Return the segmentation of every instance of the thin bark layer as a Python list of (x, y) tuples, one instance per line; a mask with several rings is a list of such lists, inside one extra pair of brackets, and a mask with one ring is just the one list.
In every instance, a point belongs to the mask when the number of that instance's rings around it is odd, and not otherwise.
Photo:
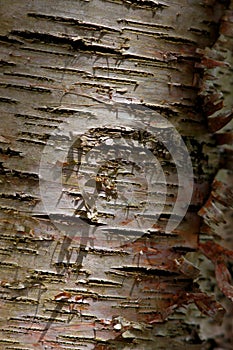
[[(232, 215), (230, 174), (232, 137), (226, 126), (232, 118), (230, 93), (232, 81), (229, 75), (232, 69), (232, 14), (230, 9), (224, 13), (227, 4), (213, 1), (187, 1), (171, 2), (110, 0), (76, 1), (16, 1), (0, 1), (2, 14), (1, 25), (0, 93), (1, 123), (0, 141), (1, 199), (0, 297), (1, 302), (0, 329), (0, 345), (2, 349), (158, 349), (212, 349), (217, 340), (223, 348), (225, 327), (219, 327), (224, 311), (213, 295), (214, 276), (205, 275), (212, 268), (200, 251), (206, 253), (206, 235), (229, 237)], [(142, 213), (148, 187), (137, 164), (120, 159), (105, 159), (98, 147), (107, 140), (121, 137), (127, 151), (146, 146), (162, 166), (166, 179), (166, 201), (159, 220), (155, 221), (152, 215), (132, 224), (134, 218)], [(185, 218), (170, 235), (165, 229), (176, 200), (179, 186), (176, 167), (182, 167), (184, 160), (177, 153), (178, 165), (174, 163), (166, 148), (147, 128), (149, 120), (157, 120), (158, 116), (166, 118), (178, 131), (185, 141), (192, 160), (194, 175), (194, 193)], [(63, 191), (57, 204), (52, 203), (54, 197), (49, 198), (56, 211), (51, 213), (43, 206), (39, 185), (40, 161), (51, 134), (55, 128), (60, 128), (57, 153), (74, 133), (76, 138), (64, 161), (51, 160), (55, 176), (63, 169)], [(95, 183), (95, 199), (100, 201), (103, 210), (91, 211), (77, 183), (77, 177), (81, 170), (87, 173), (90, 179), (90, 187)], [(224, 294), (231, 296), (229, 273), (224, 260), (227, 254), (224, 250), (223, 260), (214, 260), (218, 285)], [(221, 169), (214, 181), (211, 196), (207, 202), (211, 184), (219, 166), (220, 153), (212, 133), (220, 145), (227, 169)], [(118, 203), (119, 216), (117, 233), (115, 228), (104, 230), (104, 225), (112, 222), (114, 201)], [(63, 127), (79, 120), (81, 130), (88, 124), (88, 130), (82, 134), (77, 130), (63, 133)], [(129, 127), (127, 119), (136, 116), (145, 127), (142, 133)], [(161, 186), (154, 196), (155, 208), (160, 206), (165, 191)], [(162, 124), (154, 128), (166, 138), (170, 138), (170, 129)], [(82, 226), (77, 230), (76, 217), (91, 225), (88, 234)], [(89, 157), (91, 149), (99, 167), (97, 177)], [(108, 118), (113, 112), (120, 120), (112, 126)], [(191, 263), (191, 259), (201, 262), (199, 268)], [(220, 247), (213, 244), (211, 249), (221, 251)], [(72, 207), (66, 207), (66, 200), (73, 203)], [(216, 42), (221, 17), (220, 36)], [(199, 245), (199, 232), (203, 240)], [(130, 200), (132, 191), (136, 196)]]

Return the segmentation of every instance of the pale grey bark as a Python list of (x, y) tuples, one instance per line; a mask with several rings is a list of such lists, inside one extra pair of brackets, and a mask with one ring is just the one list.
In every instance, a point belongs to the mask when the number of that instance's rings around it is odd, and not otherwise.
[[(0, 345), (1, 349), (171, 349), (211, 349), (230, 346), (231, 328), (228, 310), (221, 326), (218, 318), (222, 312), (221, 306), (213, 301), (216, 295), (229, 311), (232, 307), (217, 287), (212, 263), (198, 251), (199, 238), (222, 236), (230, 249), (232, 210), (221, 198), (221, 205), (214, 212), (215, 206), (204, 205), (210, 194), (212, 180), (221, 166), (220, 153), (207, 121), (208, 114), (222, 97), (218, 97), (208, 104), (207, 98), (213, 93), (223, 93), (224, 105), (220, 113), (227, 113), (232, 107), (232, 80), (228, 73), (232, 71), (232, 48), (226, 39), (232, 44), (232, 8), (225, 12), (227, 5), (220, 1), (172, 1), (168, 2), (111, 0), (75, 1), (16, 1), (1, 1), (1, 69), (0, 98), (1, 118), (0, 135), (1, 197), (0, 278), (1, 282)], [(122, 205), (125, 211), (120, 211), (122, 238), (112, 230), (101, 234), (95, 221), (82, 201), (77, 185), (77, 173), (81, 163), (85, 164), (87, 152), (108, 137), (121, 136), (136, 145), (139, 141), (150, 149), (162, 165), (167, 178), (167, 198), (163, 213), (150, 232), (145, 234), (143, 224), (133, 228), (141, 238), (127, 244), (125, 238), (130, 220), (141, 208), (125, 205), (129, 189), (130, 176), (120, 180)], [(173, 124), (185, 141), (191, 156), (194, 174), (194, 194), (185, 218), (173, 234), (165, 234), (165, 228), (174, 205), (178, 189), (176, 169), (164, 147), (156, 141), (156, 137), (123, 129), (125, 120), (110, 129), (106, 115), (120, 111), (125, 116), (140, 113), (143, 124), (156, 113)], [(77, 138), (64, 163), (55, 162), (55, 172), (63, 167), (64, 193), (59, 205), (63, 206), (65, 197), (74, 199), (75, 209), (54, 212), (50, 218), (42, 203), (39, 185), (40, 160), (45, 146), (52, 131), (65, 123), (71, 124), (79, 118), (87, 118), (87, 125), (94, 125), (89, 131)], [(114, 179), (107, 193), (107, 184), (101, 177), (96, 194), (114, 199)], [(86, 237), (80, 226), (80, 235), (72, 220), (79, 215), (93, 226)], [(109, 162), (103, 166), (107, 174), (120, 167), (122, 172), (128, 174), (132, 164)], [(222, 170), (219, 182), (226, 184), (226, 194), (231, 190), (231, 175)], [(210, 296), (202, 302), (213, 306), (202, 312), (204, 308), (199, 299), (201, 290)], [(98, 212), (99, 223), (111, 222), (111, 216)], [(231, 146), (225, 146), (226, 165), (231, 163)], [(218, 38), (220, 20), (224, 13), (230, 29), (222, 22), (220, 42)], [(137, 194), (139, 202), (145, 200), (142, 186)], [(217, 70), (210, 71), (217, 61), (223, 62)], [(102, 125), (105, 117), (106, 128), (97, 129), (98, 122)], [(196, 268), (184, 260), (184, 256), (195, 263)], [(103, 108), (103, 117), (94, 110)], [(112, 202), (105, 201), (108, 209)], [(216, 319), (210, 318), (212, 310)], [(161, 199), (157, 193), (157, 205)], [(64, 143), (61, 135), (60, 147)], [(98, 158), (98, 147), (94, 154)], [(141, 174), (138, 170), (139, 184)]]

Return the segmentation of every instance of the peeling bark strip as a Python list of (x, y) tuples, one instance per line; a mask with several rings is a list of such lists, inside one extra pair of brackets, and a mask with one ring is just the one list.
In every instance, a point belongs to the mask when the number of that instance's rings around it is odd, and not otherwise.
[[(213, 262), (215, 269), (216, 281), (219, 289), (229, 300), (233, 301), (232, 269), (233, 251), (225, 248), (233, 248), (232, 241), (232, 201), (233, 199), (232, 164), (229, 160), (231, 156), (232, 142), (232, 118), (233, 114), (232, 95), (232, 70), (233, 58), (232, 51), (233, 39), (232, 24), (233, 6), (232, 1), (220, 22), (220, 36), (211, 49), (206, 49), (200, 52), (202, 58), (200, 66), (205, 69), (200, 92), (203, 103), (203, 109), (208, 119), (209, 130), (214, 133), (218, 145), (222, 154), (222, 160), (220, 164), (221, 169), (219, 169), (212, 184), (212, 190), (210, 195), (204, 206), (200, 209), (199, 214), (204, 220), (200, 233), (201, 242), (199, 246), (202, 252)], [(228, 325), (232, 323), (232, 305), (228, 310), (225, 320), (225, 324)], [(229, 336), (232, 337), (233, 331), (230, 325)], [(216, 240), (222, 244), (217, 244)]]
[[(1, 227), (0, 246), (0, 349), (93, 349), (98, 350), (121, 349), (228, 349), (232, 347), (232, 305), (224, 296), (232, 300), (231, 270), (232, 252), (232, 62), (233, 5), (228, 1), (192, 1), (96, 0), (17, 1), (0, 1), (1, 10), (0, 39), (1, 44), (0, 63), (1, 80), (0, 87), (1, 126), (0, 131), (0, 220)], [(83, 197), (76, 179), (83, 168), (91, 175), (94, 162), (87, 159), (90, 150), (98, 159), (98, 145), (116, 136), (134, 145), (144, 145), (159, 162), (166, 177), (166, 194), (163, 187), (155, 192), (155, 209), (160, 203), (165, 192), (166, 201), (158, 221), (154, 221), (154, 211), (145, 218), (151, 223), (150, 229), (145, 228), (145, 222), (131, 226), (135, 214), (142, 213), (148, 187), (138, 163), (114, 158), (103, 163), (97, 175), (89, 180), (90, 188), (96, 187), (95, 197), (108, 209), (100, 211), (97, 221)], [(156, 116), (161, 115), (178, 130), (188, 148), (194, 171), (194, 193), (185, 218), (173, 232), (166, 232), (166, 227), (177, 198), (179, 186), (176, 166), (182, 167), (183, 158), (177, 153), (175, 160), (153, 133), (125, 128), (123, 124), (95, 127), (114, 110), (119, 118), (119, 105), (123, 106), (125, 119), (140, 112), (140, 120), (145, 126)], [(83, 134), (79, 134), (79, 130), (71, 130), (77, 137), (65, 160), (53, 161), (55, 179), (62, 172), (63, 188), (57, 209), (51, 214), (42, 205), (39, 183), (40, 159), (53, 130), (78, 119), (93, 127)], [(106, 221), (111, 223), (115, 202), (120, 204), (120, 229), (106, 227)], [(60, 132), (56, 151), (60, 152), (71, 135)], [(79, 217), (90, 224), (90, 231), (77, 230), (76, 221)], [(103, 117), (98, 115), (92, 106), (104, 106)], [(172, 135), (161, 126), (161, 131), (168, 139)], [(72, 208), (65, 207), (66, 199), (73, 203)]]

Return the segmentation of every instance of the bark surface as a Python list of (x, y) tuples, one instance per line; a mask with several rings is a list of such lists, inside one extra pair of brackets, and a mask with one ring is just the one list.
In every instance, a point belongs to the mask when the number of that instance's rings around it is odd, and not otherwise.
[[(0, 119), (0, 226), (0, 349), (93, 349), (97, 350), (120, 349), (159, 349), (230, 349), (232, 345), (232, 309), (233, 291), (231, 280), (233, 254), (232, 225), (233, 192), (232, 173), (232, 89), (233, 5), (229, 2), (209, 0), (196, 1), (110, 0), (0, 1), (1, 18), (0, 29), (1, 54), (0, 61)], [(194, 191), (185, 217), (176, 229), (169, 234), (166, 229), (178, 195), (180, 185), (176, 170), (184, 168), (186, 160), (178, 152), (179, 139), (169, 140), (172, 127), (163, 120), (172, 124), (183, 138), (191, 158), (194, 176)], [(153, 157), (161, 164), (166, 180), (166, 190), (161, 182), (153, 195), (151, 212), (144, 214), (145, 205), (150, 187), (136, 159), (143, 147), (147, 147)], [(44, 164), (40, 161), (53, 131), (58, 128), (54, 158), (48, 160), (48, 167), (53, 167), (54, 179), (39, 179)], [(134, 158), (124, 159), (116, 154), (106, 157), (109, 139), (120, 139), (124, 146), (124, 154), (136, 152)], [(158, 141), (158, 135), (176, 145), (174, 162), (163, 142)], [(68, 142), (72, 144), (66, 158), (60, 161), (57, 156)], [(63, 188), (58, 199), (56, 180), (62, 173)], [(142, 131), (129, 126), (131, 119), (143, 126)], [(179, 209), (186, 200), (186, 189), (182, 188), (183, 197), (179, 197)], [(154, 212), (162, 206), (164, 195), (166, 200), (158, 221)], [(150, 163), (147, 169), (153, 181), (154, 164)], [(42, 201), (41, 187), (45, 197), (47, 185), (47, 209)], [(86, 185), (86, 198), (83, 193), (80, 183)], [(113, 125), (109, 116), (115, 116)]]

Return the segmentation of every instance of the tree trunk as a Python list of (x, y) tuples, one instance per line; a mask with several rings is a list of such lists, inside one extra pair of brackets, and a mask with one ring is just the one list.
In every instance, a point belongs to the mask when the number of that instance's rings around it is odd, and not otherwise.
[(231, 1), (195, 0), (185, 1), (123, 0), (1, 1), (1, 65), (0, 102), (1, 114), (0, 145), (1, 195), (0, 326), (0, 349), (93, 349), (97, 350), (120, 349), (230, 349), (232, 345), (232, 310), (233, 290), (231, 280), (233, 254), (232, 225), (233, 192), (232, 173), (232, 79), (233, 5)]

